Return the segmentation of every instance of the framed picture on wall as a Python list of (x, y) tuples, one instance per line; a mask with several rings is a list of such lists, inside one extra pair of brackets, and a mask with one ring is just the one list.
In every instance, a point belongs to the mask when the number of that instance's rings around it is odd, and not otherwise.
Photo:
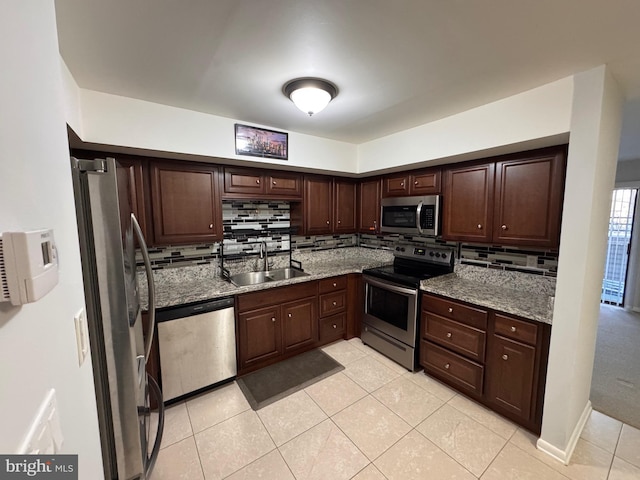
[(266, 129), (239, 124), (235, 124), (235, 149), (237, 155), (244, 155), (285, 160), (288, 160), (288, 133), (275, 131)]

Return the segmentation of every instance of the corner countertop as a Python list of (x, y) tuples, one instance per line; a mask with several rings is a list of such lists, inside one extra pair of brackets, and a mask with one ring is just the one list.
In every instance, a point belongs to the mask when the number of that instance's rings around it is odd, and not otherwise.
[[(219, 266), (214, 264), (155, 270), (154, 277), (156, 288), (156, 308), (162, 308), (267, 289), (352, 273), (360, 273), (363, 269), (376, 267), (392, 263), (393, 259), (392, 251), (358, 247), (310, 252), (296, 252), (293, 258), (302, 262), (302, 267), (308, 276), (242, 287), (237, 287), (219, 276)], [(147, 309), (147, 298), (146, 275), (141, 271), (138, 278), (142, 308)]]
[(553, 300), (555, 293), (555, 277), (544, 277), (516, 272), (495, 271), (490, 269), (464, 265), (457, 265), (455, 273), (424, 280), (421, 284), (422, 291), (439, 295), (462, 301), (547, 324), (552, 324), (553, 310)]

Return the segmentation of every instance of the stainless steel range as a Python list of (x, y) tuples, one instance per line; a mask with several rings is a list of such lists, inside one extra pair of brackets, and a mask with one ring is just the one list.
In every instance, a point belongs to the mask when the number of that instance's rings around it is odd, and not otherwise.
[(363, 277), (365, 288), (365, 303), (361, 338), (363, 342), (411, 371), (416, 370), (418, 358), (418, 321), (420, 309), (419, 287), (422, 280), (453, 272), (454, 254), (452, 249), (436, 247), (431, 248), (407, 246), (397, 246), (394, 255), (394, 261), (392, 265), (363, 270)]

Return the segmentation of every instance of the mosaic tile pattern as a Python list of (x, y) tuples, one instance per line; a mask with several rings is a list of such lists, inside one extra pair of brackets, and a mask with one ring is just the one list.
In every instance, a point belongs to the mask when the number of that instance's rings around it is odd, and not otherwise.
[(545, 251), (526, 249), (519, 249), (515, 247), (505, 247), (481, 245), (461, 244), (459, 250), (459, 254), (460, 262), (473, 265), (482, 266), (494, 269), (509, 271), (518, 271), (526, 273), (549, 276), (556, 276), (558, 264), (558, 253), (553, 251)]
[[(235, 272), (260, 269), (258, 254), (261, 242), (266, 241), (269, 254), (277, 266), (288, 261), (288, 251), (319, 251), (361, 246), (370, 249), (393, 250), (397, 244), (421, 246), (448, 246), (457, 252), (457, 263), (473, 265), (503, 271), (515, 271), (538, 275), (556, 277), (558, 258), (557, 252), (484, 245), (477, 245), (445, 241), (431, 237), (396, 234), (357, 234), (302, 236), (292, 234), (290, 222), (290, 204), (284, 201), (259, 201), (225, 200), (223, 204), (223, 218), (224, 242), (220, 243), (197, 245), (159, 247), (150, 249), (150, 257), (154, 269), (199, 265), (218, 264), (221, 251), (224, 256), (225, 267)], [(138, 254), (138, 265), (142, 267), (142, 257)]]

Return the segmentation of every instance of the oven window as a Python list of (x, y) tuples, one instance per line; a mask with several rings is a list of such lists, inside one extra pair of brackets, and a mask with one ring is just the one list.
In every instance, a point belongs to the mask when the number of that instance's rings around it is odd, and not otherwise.
[(408, 327), (408, 319), (409, 299), (407, 296), (368, 284), (367, 307), (367, 312), (373, 316), (402, 330), (407, 331)]

